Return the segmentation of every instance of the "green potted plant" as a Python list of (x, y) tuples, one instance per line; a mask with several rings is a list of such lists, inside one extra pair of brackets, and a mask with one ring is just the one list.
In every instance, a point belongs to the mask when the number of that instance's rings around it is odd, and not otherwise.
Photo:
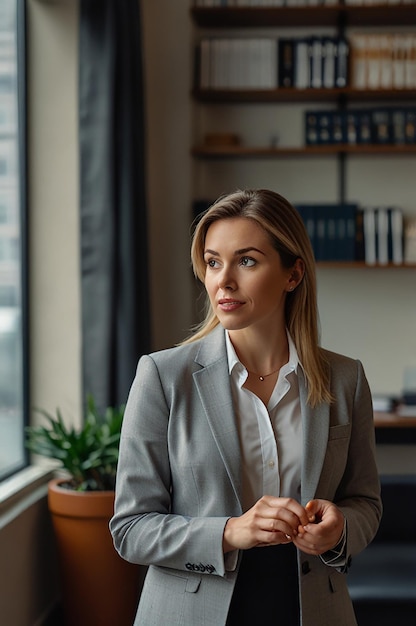
[(86, 403), (86, 411), (81, 429), (67, 426), (59, 409), (53, 415), (43, 410), (38, 411), (44, 416), (45, 424), (27, 427), (26, 447), (34, 453), (58, 461), (58, 466), (65, 471), (63, 476), (50, 480), (48, 487), (48, 503), (56, 539), (60, 568), (64, 617), (67, 626), (89, 626), (96, 624), (102, 626), (131, 626), (137, 606), (143, 574), (140, 567), (126, 562), (115, 552), (108, 525), (114, 508), (114, 490), (124, 406), (108, 408), (101, 413), (97, 408), (93, 399), (90, 395)]
[(86, 412), (82, 428), (77, 431), (74, 427), (66, 425), (59, 408), (54, 416), (43, 409), (37, 411), (46, 418), (46, 425), (33, 426), (26, 428), (27, 436), (26, 445), (29, 450), (39, 455), (57, 460), (63, 469), (67, 471), (69, 477), (62, 482), (62, 486), (68, 489), (79, 491), (114, 491), (122, 421), (124, 412), (124, 406), (116, 407), (108, 407), (102, 415), (98, 410), (91, 395), (87, 397)]

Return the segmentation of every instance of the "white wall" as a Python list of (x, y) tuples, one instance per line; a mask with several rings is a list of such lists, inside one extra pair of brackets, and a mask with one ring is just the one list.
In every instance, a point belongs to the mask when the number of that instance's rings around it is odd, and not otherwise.
[(153, 344), (155, 349), (169, 347), (189, 334), (192, 317), (189, 249), (190, 245), (191, 200), (190, 193), (191, 178), (189, 145), (191, 141), (190, 103), (191, 69), (192, 65), (190, 35), (189, 0), (158, 0), (153, 2), (141, 2), (144, 39), (144, 62), (146, 86), (148, 177), (148, 202), (150, 217), (150, 262), (152, 290), (151, 299), (153, 330)]
[(76, 421), (80, 419), (81, 396), (80, 379), (80, 309), (79, 286), (78, 187), (77, 130), (77, 35), (78, 3), (71, 0), (52, 2), (31, 0), (27, 3), (28, 17), (28, 44), (29, 79), (28, 90), (29, 161), (30, 307), (31, 405), (52, 411), (58, 406)]

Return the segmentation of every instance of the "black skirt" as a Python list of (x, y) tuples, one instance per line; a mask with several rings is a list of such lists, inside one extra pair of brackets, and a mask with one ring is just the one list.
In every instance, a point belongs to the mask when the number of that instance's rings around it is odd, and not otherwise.
[(300, 620), (298, 573), (296, 547), (292, 544), (286, 544), (269, 547), (255, 548), (244, 551), (236, 583), (227, 618), (226, 626), (252, 626), (257, 623), (267, 626), (299, 626)]

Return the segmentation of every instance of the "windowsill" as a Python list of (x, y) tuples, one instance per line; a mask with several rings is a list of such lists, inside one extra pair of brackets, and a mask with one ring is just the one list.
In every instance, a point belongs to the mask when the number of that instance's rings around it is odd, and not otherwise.
[(30, 506), (47, 495), (47, 485), (49, 481), (54, 475), (54, 469), (49, 465), (33, 465), (24, 469), (0, 483), (0, 529), (8, 524)]

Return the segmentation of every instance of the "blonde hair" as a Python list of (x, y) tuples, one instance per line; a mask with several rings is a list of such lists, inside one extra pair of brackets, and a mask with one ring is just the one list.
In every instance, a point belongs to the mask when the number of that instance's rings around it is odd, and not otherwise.
[[(199, 280), (204, 283), (206, 267), (204, 259), (205, 238), (209, 227), (215, 222), (219, 220), (241, 217), (253, 220), (268, 233), (274, 247), (279, 253), (283, 267), (292, 268), (298, 258), (302, 259), (305, 269), (303, 279), (293, 292), (288, 292), (285, 305), (285, 323), (294, 342), (305, 373), (308, 391), (308, 402), (312, 407), (324, 401), (331, 401), (328, 367), (322, 350), (319, 346), (319, 331), (315, 263), (312, 247), (304, 224), (298, 212), (284, 197), (277, 193), (266, 189), (245, 189), (221, 197), (198, 219), (192, 239), (191, 256), (194, 273)], [(188, 343), (204, 337), (220, 323), (207, 298), (207, 310), (205, 319), (195, 328), (195, 332), (182, 343)]]

